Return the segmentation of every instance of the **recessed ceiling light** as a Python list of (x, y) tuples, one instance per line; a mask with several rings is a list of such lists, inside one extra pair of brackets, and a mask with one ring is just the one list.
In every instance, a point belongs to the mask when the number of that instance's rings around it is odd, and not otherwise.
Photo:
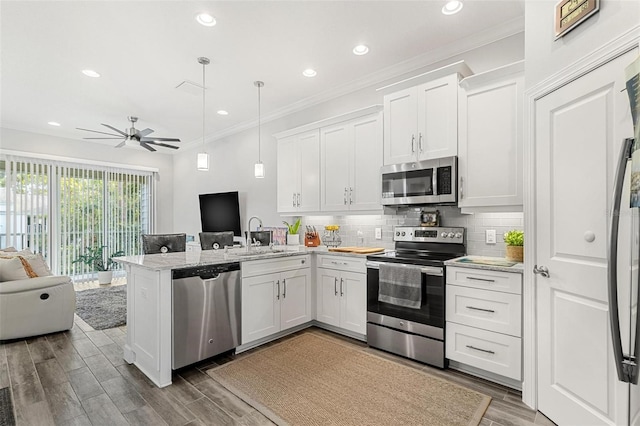
[(89, 77), (96, 78), (100, 77), (100, 74), (97, 72), (93, 70), (87, 69), (83, 70), (82, 69), (82, 73), (87, 76)]
[(303, 75), (306, 77), (315, 77), (317, 74), (318, 73), (314, 70), (309, 68), (303, 71)]
[(228, 111), (224, 110), (219, 110), (218, 109), (217, 114), (224, 116), (228, 115), (229, 114)]
[(442, 9), (442, 13), (446, 15), (452, 15), (462, 10), (463, 6), (463, 5), (462, 1), (458, 0), (449, 0)]
[(368, 53), (369, 52), (369, 48), (365, 45), (358, 45), (353, 48), (353, 53), (356, 55), (364, 55)]
[(196, 16), (196, 21), (202, 25), (210, 27), (215, 26), (217, 22), (215, 18), (211, 15), (207, 13), (201, 13)]
[(58, 127), (62, 125), (61, 124), (57, 122), (53, 121), (50, 121), (46, 124), (50, 124), (49, 125)]

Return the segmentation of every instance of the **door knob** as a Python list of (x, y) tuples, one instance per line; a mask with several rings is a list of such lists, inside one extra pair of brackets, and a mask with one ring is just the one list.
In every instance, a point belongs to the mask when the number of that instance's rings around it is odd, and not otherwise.
[(539, 266), (535, 265), (534, 266), (533, 270), (534, 274), (539, 274), (544, 277), (547, 278), (551, 277), (550, 276), (549, 271), (547, 267), (543, 266), (537, 267)]

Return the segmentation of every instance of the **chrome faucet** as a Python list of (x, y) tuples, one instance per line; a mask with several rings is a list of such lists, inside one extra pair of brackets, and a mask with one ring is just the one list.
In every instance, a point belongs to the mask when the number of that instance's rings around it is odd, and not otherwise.
[(251, 251), (252, 242), (251, 235), (251, 221), (256, 218), (259, 222), (260, 229), (263, 225), (262, 220), (256, 216), (254, 216), (249, 219), (247, 229), (246, 246), (246, 250), (247, 252)]

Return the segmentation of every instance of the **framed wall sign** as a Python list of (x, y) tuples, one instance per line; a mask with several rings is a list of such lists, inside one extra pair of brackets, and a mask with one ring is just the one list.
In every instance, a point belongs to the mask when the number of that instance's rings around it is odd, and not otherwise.
[(566, 34), (594, 14), (599, 11), (599, 0), (561, 0), (556, 4), (555, 11), (555, 40), (557, 40)]

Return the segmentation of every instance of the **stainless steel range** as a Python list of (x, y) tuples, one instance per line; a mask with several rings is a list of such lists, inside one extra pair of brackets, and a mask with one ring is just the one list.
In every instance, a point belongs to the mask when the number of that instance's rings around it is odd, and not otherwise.
[(367, 341), (370, 346), (442, 368), (446, 368), (445, 349), (445, 295), (446, 271), (444, 265), (445, 261), (466, 254), (465, 228), (429, 227), (396, 227), (394, 231), (395, 251), (381, 254), (367, 256)]

